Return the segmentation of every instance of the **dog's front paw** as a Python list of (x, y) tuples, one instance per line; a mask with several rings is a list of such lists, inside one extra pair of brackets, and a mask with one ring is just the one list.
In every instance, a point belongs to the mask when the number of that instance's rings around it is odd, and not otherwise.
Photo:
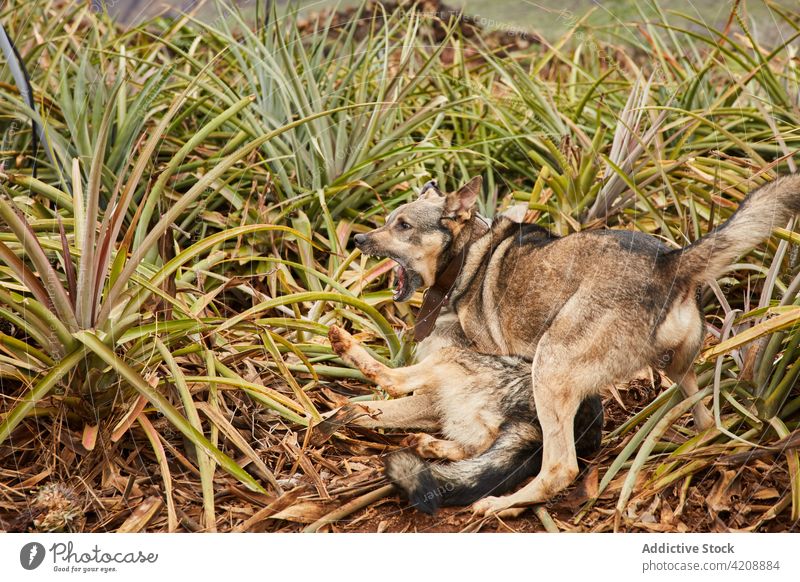
[(331, 325), (328, 332), (328, 337), (330, 341), (333, 351), (343, 357), (352, 347), (354, 340), (352, 336), (347, 331), (340, 327), (335, 325)]
[(442, 441), (426, 433), (413, 433), (404, 438), (401, 444), (404, 446), (414, 450), (420, 457), (428, 459), (435, 459), (446, 458), (446, 454), (442, 446)]
[(495, 512), (495, 502), (499, 499), (496, 497), (491, 497), (491, 496), (479, 500), (472, 504), (471, 509), (473, 516), (478, 517), (482, 517), (490, 515)]

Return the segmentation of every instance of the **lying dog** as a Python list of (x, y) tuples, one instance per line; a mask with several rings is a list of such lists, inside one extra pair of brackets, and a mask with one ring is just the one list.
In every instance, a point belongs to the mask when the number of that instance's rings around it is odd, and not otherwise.
[[(439, 349), (415, 366), (392, 369), (377, 361), (343, 329), (333, 325), (328, 333), (334, 351), (395, 398), (414, 392), (414, 396), (392, 400), (347, 405), (326, 423), (351, 422), (375, 428), (410, 428), (431, 423), (425, 428), (439, 432), (446, 438), (438, 439), (427, 433), (413, 434), (404, 441), (410, 448), (388, 455), (384, 461), (386, 475), (405, 495), (413, 506), (427, 513), (433, 513), (441, 506), (470, 504), (491, 493), (498, 494), (508, 492), (539, 471), (542, 459), (542, 437), (532, 404), (530, 361), (518, 357), (485, 355), (456, 345)], [(581, 404), (574, 420), (575, 447), (579, 456), (588, 456), (599, 450), (603, 421), (602, 403), (598, 395), (592, 395)], [(448, 328), (445, 315), (439, 323), (439, 332), (433, 337), (441, 343)], [(450, 463), (427, 463), (424, 458), (454, 461)], [(391, 403), (388, 416), (385, 407)]]
[[(441, 326), (439, 311), (444, 306), (457, 333), (434, 334), (421, 345), (421, 356), (431, 358), (458, 336), (461, 348), (495, 356), (511, 356), (531, 361), (531, 405), (540, 424), (543, 441), (542, 466), (535, 479), (511, 496), (482, 498), (472, 506), (476, 513), (485, 514), (544, 501), (568, 486), (578, 474), (574, 420), (581, 403), (602, 387), (626, 380), (649, 365), (663, 370), (689, 397), (699, 390), (692, 366), (705, 334), (699, 302), (700, 285), (721, 275), (733, 260), (770, 235), (773, 226), (783, 224), (800, 211), (800, 177), (788, 175), (751, 193), (727, 222), (686, 248), (671, 249), (652, 236), (630, 231), (585, 231), (560, 238), (536, 225), (521, 223), (503, 215), (489, 227), (473, 210), (482, 184), (477, 177), (454, 193), (445, 194), (430, 183), (418, 199), (391, 212), (383, 226), (367, 234), (356, 235), (355, 243), (365, 254), (392, 258), (398, 263), (395, 301), (405, 301), (420, 287), (430, 287), (437, 299), (424, 305), (420, 317), (425, 324), (435, 319), (434, 331)], [(423, 360), (424, 371), (403, 388), (404, 392), (424, 389), (421, 395), (368, 405), (372, 413), (379, 414), (381, 425), (436, 430), (438, 419), (430, 397), (424, 393), (426, 378), (439, 373), (436, 367)], [(693, 409), (696, 427), (703, 429), (714, 423), (707, 409), (699, 402)]]

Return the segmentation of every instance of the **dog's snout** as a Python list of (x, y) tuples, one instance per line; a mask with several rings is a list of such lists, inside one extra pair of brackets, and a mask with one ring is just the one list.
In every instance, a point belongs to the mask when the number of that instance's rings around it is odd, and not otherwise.
[(367, 235), (365, 234), (356, 234), (354, 237), (354, 241), (357, 247), (361, 248), (361, 247), (367, 240)]

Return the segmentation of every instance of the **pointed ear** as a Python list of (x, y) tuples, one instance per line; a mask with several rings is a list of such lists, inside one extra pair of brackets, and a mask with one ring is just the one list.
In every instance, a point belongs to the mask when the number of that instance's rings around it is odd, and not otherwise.
[(420, 199), (427, 198), (433, 198), (445, 196), (441, 192), (438, 187), (438, 183), (436, 179), (432, 179), (424, 184), (420, 191), (419, 196)]
[(519, 223), (524, 223), (528, 208), (527, 202), (521, 204), (517, 204), (506, 209), (506, 210), (499, 215), (508, 219), (512, 222)]
[(471, 217), (472, 210), (481, 191), (482, 183), (482, 176), (476, 176), (456, 191), (448, 194), (446, 198), (443, 218), (449, 218), (464, 222)]

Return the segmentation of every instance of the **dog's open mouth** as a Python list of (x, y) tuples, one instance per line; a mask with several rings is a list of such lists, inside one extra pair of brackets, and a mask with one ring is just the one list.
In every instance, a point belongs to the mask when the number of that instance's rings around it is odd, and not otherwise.
[(395, 288), (393, 298), (396, 301), (400, 300), (399, 298), (405, 295), (408, 284), (408, 278), (406, 270), (403, 266), (398, 263), (394, 269), (395, 275)]
[(392, 260), (395, 264), (393, 268), (394, 276), (394, 285), (393, 300), (397, 302), (403, 302), (408, 300), (414, 293), (419, 288), (424, 284), (422, 276), (407, 265), (405, 260), (376, 249), (372, 243), (368, 240), (362, 240), (357, 246), (364, 255), (381, 258), (387, 258)]
[(400, 263), (396, 261), (396, 265), (394, 269), (395, 279), (395, 287), (393, 295), (393, 300), (398, 302), (407, 301), (421, 284), (421, 277), (414, 271), (404, 266)]

